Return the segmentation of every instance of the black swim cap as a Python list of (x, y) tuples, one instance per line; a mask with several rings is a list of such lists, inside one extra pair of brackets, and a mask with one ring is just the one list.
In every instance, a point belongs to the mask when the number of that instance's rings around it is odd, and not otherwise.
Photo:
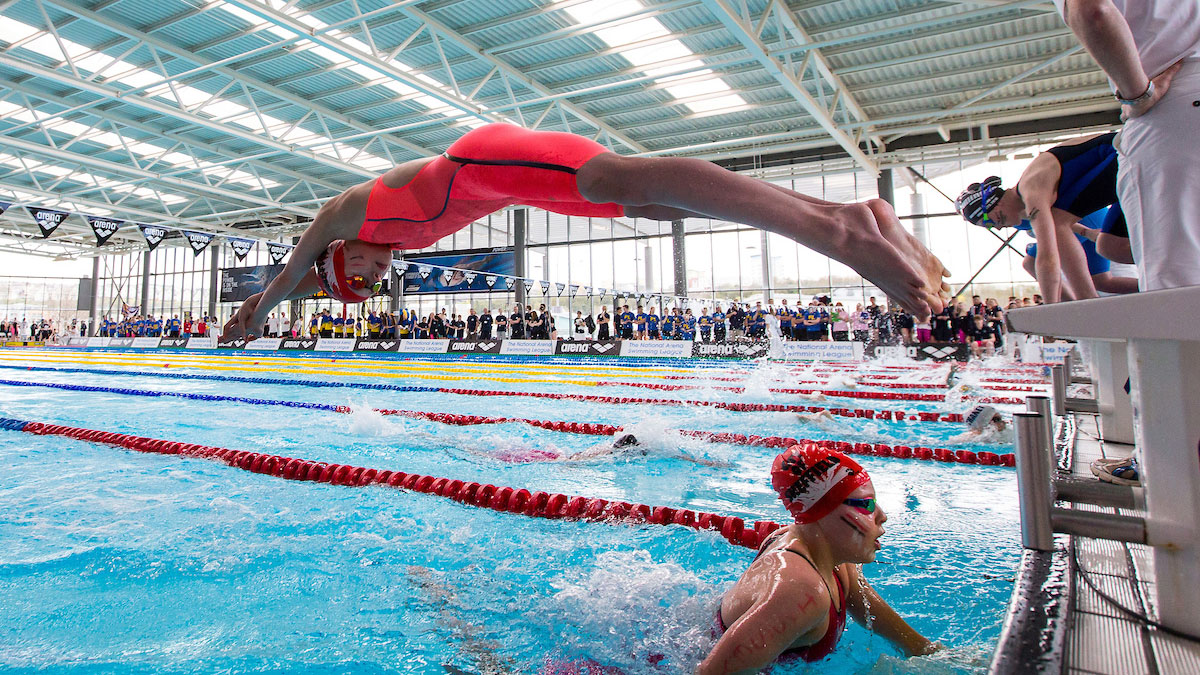
[(1001, 180), (998, 176), (990, 176), (981, 183), (973, 183), (964, 190), (955, 201), (955, 208), (967, 221), (975, 225), (986, 226), (985, 217), (999, 202), (1005, 191), (1000, 188)]

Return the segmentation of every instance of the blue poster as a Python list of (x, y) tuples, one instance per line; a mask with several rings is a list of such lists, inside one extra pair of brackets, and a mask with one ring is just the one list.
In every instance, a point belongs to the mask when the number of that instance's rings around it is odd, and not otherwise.
[(404, 294), (506, 291), (507, 287), (499, 275), (515, 276), (515, 255), (511, 247), (505, 247), (443, 254), (423, 254), (404, 256), (408, 265), (404, 275)]
[(243, 302), (251, 296), (264, 290), (269, 282), (283, 270), (284, 265), (261, 265), (249, 267), (227, 268), (222, 270), (219, 298), (221, 302)]

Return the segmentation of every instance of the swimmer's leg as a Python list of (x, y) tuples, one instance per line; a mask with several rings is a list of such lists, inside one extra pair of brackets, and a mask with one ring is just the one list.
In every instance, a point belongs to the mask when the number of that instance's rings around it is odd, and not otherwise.
[(1109, 272), (1099, 273), (1091, 276), (1096, 289), (1102, 292), (1117, 294), (1125, 294), (1139, 292), (1138, 280), (1135, 278), (1116, 276)]
[(934, 256), (903, 229), (889, 203), (878, 199), (859, 204), (834, 204), (774, 186), (766, 182), (726, 170), (707, 161), (690, 158), (642, 158), (603, 153), (585, 162), (576, 175), (580, 195), (592, 203), (616, 203), (628, 207), (662, 206), (749, 225), (790, 238), (814, 250), (848, 264), (910, 310), (923, 316), (929, 309), (940, 310), (947, 287), (942, 282), (944, 267)]

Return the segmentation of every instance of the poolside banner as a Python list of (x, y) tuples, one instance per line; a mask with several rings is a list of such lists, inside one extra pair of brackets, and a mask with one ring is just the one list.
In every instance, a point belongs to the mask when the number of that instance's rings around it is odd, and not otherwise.
[(237, 260), (244, 261), (249, 252), (253, 250), (257, 242), (254, 240), (235, 238), (230, 238), (229, 243), (235, 254)]
[[(456, 293), (485, 292), (492, 290), (497, 276), (514, 275), (516, 271), (515, 254), (510, 246), (498, 248), (468, 250), (454, 253), (419, 254), (407, 256), (408, 270), (403, 272), (403, 289), (405, 294)], [(443, 269), (441, 274), (431, 273), (434, 267)]]
[(294, 247), (289, 245), (272, 242), (268, 242), (267, 245), (268, 254), (273, 265), (278, 265)]
[(393, 339), (359, 338), (355, 346), (355, 351), (390, 352), (394, 352), (398, 350), (399, 340)]
[(186, 346), (187, 349), (214, 349), (216, 346), (216, 338), (200, 336), (188, 338)]
[(319, 338), (315, 349), (318, 351), (349, 352), (354, 350), (356, 345), (356, 338)]
[(184, 230), (183, 233), (193, 251), (195, 257), (205, 250), (213, 239), (214, 235), (200, 232)]
[(108, 345), (110, 347), (132, 347), (134, 343), (135, 338), (119, 337), (117, 338), (110, 338)]
[(290, 350), (313, 351), (317, 343), (317, 338), (299, 338), (297, 339), (283, 339), (279, 346), (279, 350)]
[(248, 351), (271, 351), (278, 350), (282, 341), (280, 338), (260, 338), (247, 342), (244, 348)]
[(838, 341), (832, 342), (787, 342), (782, 345), (782, 352), (779, 356), (785, 360), (849, 361), (859, 361), (863, 359), (864, 350), (862, 342)]
[[(85, 337), (72, 337), (68, 339), (67, 345), (70, 346), (80, 347), (88, 345), (89, 338)], [(4, 204), (1, 201), (0, 204)]]
[(218, 340), (215, 346), (219, 349), (242, 349), (246, 346), (247, 342), (245, 338), (240, 337), (227, 340)]
[(70, 214), (66, 212), (50, 209), (27, 206), (27, 210), (35, 221), (41, 231), (44, 238), (49, 236)]
[(426, 354), (446, 354), (450, 340), (444, 339), (409, 339), (407, 340), (400, 340), (398, 352), (403, 353)]
[(563, 341), (558, 342), (556, 353), (560, 355), (610, 356), (617, 356), (621, 353), (618, 341), (612, 340), (584, 341)]
[(770, 355), (770, 343), (765, 341), (748, 342), (744, 341), (733, 342), (693, 343), (692, 355), (701, 358), (729, 358), (752, 359), (764, 357)]
[(150, 349), (157, 348), (160, 342), (160, 338), (154, 337), (139, 337), (133, 339), (131, 346), (132, 348), (141, 349)]
[(140, 230), (147, 243), (149, 250), (152, 251), (162, 242), (165, 237), (167, 232), (165, 228), (146, 225), (139, 225)]
[(867, 355), (874, 359), (889, 358), (904, 358), (916, 360), (930, 360), (940, 362), (953, 360), (964, 362), (968, 361), (969, 351), (968, 345), (960, 343), (915, 343), (907, 345), (871, 345), (866, 348)]
[(478, 353), (497, 354), (501, 353), (501, 345), (502, 341), (497, 339), (475, 341), (455, 340), (450, 342), (449, 349), (449, 353)]
[(685, 358), (692, 356), (694, 343), (690, 341), (682, 341), (672, 340), (668, 341), (646, 340), (622, 340), (620, 344), (620, 356), (632, 357)]
[(1041, 346), (1040, 362), (1047, 363), (1062, 363), (1065, 357), (1070, 354), (1075, 349), (1076, 345), (1072, 343), (1042, 343)]
[(555, 354), (555, 342), (550, 340), (528, 340), (520, 339), (518, 340), (504, 340), (501, 345), (500, 354), (509, 355), (527, 355), (547, 356)]
[(220, 291), (220, 302), (244, 302), (252, 296), (265, 290), (266, 286), (277, 276), (281, 273), (285, 266), (280, 264), (229, 268), (221, 270)]
[(163, 338), (159, 340), (158, 348), (168, 348), (172, 349), (185, 348), (189, 338)]
[(126, 221), (122, 220), (90, 216), (84, 216), (93, 231), (97, 241), (97, 246), (103, 246), (116, 232)]
[(112, 338), (104, 337), (92, 337), (88, 339), (87, 347), (92, 348), (100, 348), (107, 347)]

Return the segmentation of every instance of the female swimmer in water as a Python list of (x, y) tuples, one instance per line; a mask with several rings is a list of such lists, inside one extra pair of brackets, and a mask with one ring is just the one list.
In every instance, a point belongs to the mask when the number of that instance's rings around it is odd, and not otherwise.
[(848, 264), (917, 316), (941, 310), (949, 289), (942, 279), (948, 275), (940, 261), (903, 228), (889, 203), (878, 198), (859, 204), (839, 204), (817, 199), (692, 158), (623, 157), (586, 138), (569, 133), (532, 131), (508, 124), (489, 124), (467, 132), (441, 155), (409, 161), (328, 201), (302, 236), (285, 267), (263, 292), (248, 299), (224, 327), (225, 337), (257, 337), (271, 308), (288, 299), (306, 297), (321, 289), (340, 302), (358, 304), (371, 296), (391, 266), (392, 250), (421, 249), (491, 213), (518, 203), (573, 216), (645, 218), (659, 220), (706, 217), (741, 223), (786, 236), (814, 250)]
[(874, 561), (886, 516), (876, 503), (874, 487), (866, 472), (851, 457), (810, 444), (793, 446), (776, 458), (771, 471), (772, 484), (796, 522), (775, 532), (763, 542), (756, 558), (732, 589), (725, 593), (713, 621), (718, 640), (709, 655), (696, 669), (698, 674), (754, 672), (780, 660), (818, 661), (836, 650), (848, 613), (909, 655), (929, 654), (940, 648), (913, 629), (866, 583), (859, 565)]

